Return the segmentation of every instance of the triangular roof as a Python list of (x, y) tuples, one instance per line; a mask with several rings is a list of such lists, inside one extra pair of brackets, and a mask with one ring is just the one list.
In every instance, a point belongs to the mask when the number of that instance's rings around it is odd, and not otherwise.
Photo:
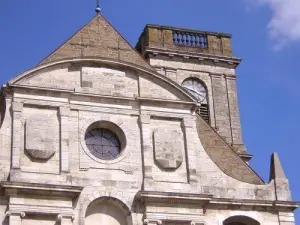
[(95, 57), (96, 58), (107, 58), (127, 62), (155, 71), (142, 57), (122, 36), (102, 15), (97, 15), (81, 29), (63, 44), (42, 61), (39, 65), (63, 59)]

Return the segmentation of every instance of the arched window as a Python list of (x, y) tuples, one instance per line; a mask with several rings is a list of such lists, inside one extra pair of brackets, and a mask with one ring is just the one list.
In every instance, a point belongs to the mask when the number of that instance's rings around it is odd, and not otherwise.
[(249, 217), (245, 216), (235, 216), (231, 217), (227, 219), (223, 222), (223, 225), (259, 225), (261, 224), (257, 221)]
[(210, 122), (209, 110), (208, 97), (207, 88), (203, 81), (197, 78), (191, 77), (192, 78), (187, 78), (187, 79), (183, 81), (182, 86), (183, 87), (194, 97), (197, 102), (201, 104), (199, 113), (202, 118), (208, 123)]

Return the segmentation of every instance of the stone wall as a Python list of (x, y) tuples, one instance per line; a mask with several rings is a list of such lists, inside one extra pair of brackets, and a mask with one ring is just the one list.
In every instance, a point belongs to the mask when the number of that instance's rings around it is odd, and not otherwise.
[(240, 153), (246, 153), (246, 150), (243, 144), (241, 129), (239, 109), (237, 99), (236, 80), (235, 69), (214, 65), (210, 65), (188, 59), (172, 58), (161, 55), (160, 56), (152, 57), (150, 60), (151, 65), (157, 69), (157, 71), (181, 85), (183, 81), (189, 77), (195, 77), (203, 81), (207, 88), (210, 113), (210, 125), (215, 128), (222, 137), (226, 140), (229, 145), (233, 146), (236, 151)]
[[(10, 89), (14, 97), (11, 107), (9, 95), (7, 100), (8, 110), (0, 131), (2, 143), (1, 148), (3, 171), (1, 179), (6, 180), (9, 172), (9, 184), (14, 183), (15, 187), (3, 187), (9, 202), (3, 200), (3, 204), (12, 210), (9, 220), (26, 224), (33, 223), (49, 225), (57, 223), (66, 224), (83, 225), (87, 209), (92, 202), (102, 198), (116, 199), (126, 206), (132, 216), (132, 224), (137, 225), (143, 224), (145, 218), (147, 223), (151, 224), (152, 219), (162, 220), (166, 224), (177, 222), (189, 224), (193, 223), (220, 224), (233, 211), (244, 215), (246, 211), (239, 208), (228, 210), (229, 203), (224, 203), (224, 199), (229, 199), (239, 205), (246, 201), (251, 205), (267, 203), (271, 207), (276, 198), (275, 194), (274, 181), (264, 184), (238, 156), (231, 152), (231, 158), (224, 152), (232, 151), (208, 124), (197, 124), (197, 116), (195, 112), (195, 104), (186, 97), (172, 82), (168, 83), (162, 78), (156, 77), (149, 80), (150, 74), (135, 73), (138, 78), (126, 77), (127, 70), (112, 71), (108, 68), (98, 67), (90, 70), (97, 72), (93, 77), (91, 71), (85, 75), (88, 81), (94, 83), (93, 88), (100, 92), (76, 92), (76, 87), (69, 87), (73, 92), (66, 92), (50, 89), (40, 89), (35, 86), (30, 89), (16, 86)], [(126, 146), (118, 159), (106, 162), (93, 156), (85, 146), (84, 137), (88, 127), (98, 121), (104, 121), (116, 124), (126, 135)], [(34, 160), (25, 151), (34, 147), (37, 151), (54, 150), (55, 154), (49, 159), (42, 162)], [(134, 98), (113, 95), (120, 88), (110, 84), (115, 82), (122, 83), (124, 90), (136, 90), (133, 84), (138, 81), (138, 96)], [(250, 214), (263, 224), (269, 219), (276, 223), (275, 219), (265, 207), (259, 212), (259, 208), (252, 208)], [(148, 202), (139, 201), (140, 191), (147, 191), (153, 196), (163, 193), (145, 212)], [(110, 96), (103, 95), (98, 85), (105, 80), (97, 73), (109, 70), (110, 74), (106, 78)], [(198, 76), (210, 84), (210, 77), (208, 71), (199, 73), (194, 71), (193, 75)], [(43, 75), (36, 74), (41, 87), (49, 81), (49, 75), (42, 81)], [(184, 79), (189, 72), (182, 68), (176, 79)], [(166, 198), (170, 200), (159, 209), (158, 205)], [(198, 135), (199, 127), (210, 135)], [(178, 215), (171, 215), (168, 211), (178, 211)], [(14, 193), (22, 194), (22, 198), (15, 198)], [(59, 77), (54, 70), (51, 76), (55, 78)], [(38, 185), (28, 187), (29, 183), (34, 183)], [(64, 216), (58, 213), (64, 208)], [(34, 76), (24, 80), (35, 80)], [(217, 161), (210, 153), (217, 155)], [(61, 69), (57, 69), (57, 73), (61, 75)], [(133, 92), (123, 93), (131, 96)], [(77, 193), (68, 196), (72, 191)], [(210, 91), (213, 97), (213, 87)], [(233, 173), (239, 176), (234, 178)], [(63, 201), (65, 194), (67, 199)], [(182, 205), (177, 202), (183, 201)], [(210, 147), (215, 146), (216, 150)]]

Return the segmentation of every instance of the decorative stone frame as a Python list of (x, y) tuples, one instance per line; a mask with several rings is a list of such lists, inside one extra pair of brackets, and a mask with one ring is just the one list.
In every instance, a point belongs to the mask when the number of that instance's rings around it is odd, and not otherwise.
[[(105, 120), (100, 120), (92, 122), (91, 121), (88, 125), (87, 122), (80, 130), (80, 140), (81, 146), (85, 153), (93, 160), (103, 164), (113, 164), (118, 162), (125, 158), (126, 154), (127, 155), (128, 151), (126, 151), (127, 141), (125, 134), (122, 128), (113, 122)], [(119, 157), (113, 160), (106, 160), (98, 158), (92, 154), (86, 145), (85, 138), (86, 133), (94, 128), (104, 128), (109, 130), (116, 134), (120, 142), (121, 148)]]

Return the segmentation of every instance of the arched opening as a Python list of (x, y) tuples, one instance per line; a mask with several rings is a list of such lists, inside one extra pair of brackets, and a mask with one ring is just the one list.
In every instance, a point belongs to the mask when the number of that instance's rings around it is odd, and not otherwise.
[(86, 211), (85, 220), (85, 225), (100, 225), (98, 224), (107, 225), (132, 225), (132, 220), (130, 211), (125, 204), (118, 200), (113, 198), (101, 198), (92, 202), (88, 207)]
[(204, 82), (201, 80), (197, 78), (193, 77), (189, 77), (183, 81), (182, 86), (184, 88), (194, 97), (197, 102), (201, 104), (198, 114), (208, 123), (210, 123), (209, 107), (208, 98), (208, 93), (207, 88)]
[(231, 217), (227, 219), (223, 222), (223, 225), (259, 225), (261, 224), (257, 221), (249, 217), (245, 216), (235, 216)]

